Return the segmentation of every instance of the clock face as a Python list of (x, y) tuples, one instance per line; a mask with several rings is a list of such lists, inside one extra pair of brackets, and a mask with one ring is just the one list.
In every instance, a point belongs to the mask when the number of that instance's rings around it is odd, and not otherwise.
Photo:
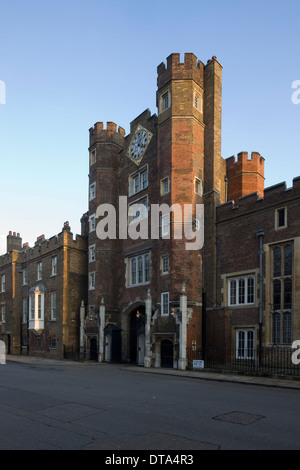
[(137, 160), (137, 159), (141, 158), (146, 149), (148, 141), (148, 135), (146, 131), (147, 130), (142, 129), (138, 130), (138, 131), (133, 138), (130, 149), (130, 155), (133, 159)]

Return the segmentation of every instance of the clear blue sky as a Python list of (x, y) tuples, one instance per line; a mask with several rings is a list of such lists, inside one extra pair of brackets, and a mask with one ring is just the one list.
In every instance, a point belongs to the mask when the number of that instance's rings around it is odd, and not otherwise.
[(300, 1), (238, 0), (203, 1), (199, 0), (152, 0), (148, 2), (133, 0), (0, 0), (0, 80), (6, 83), (6, 104), (0, 104), (0, 154), (1, 186), (0, 253), (5, 252), (5, 240), (9, 230), (20, 232), (24, 242), (34, 243), (38, 235), (44, 234), (48, 238), (59, 232), (68, 219), (73, 233), (80, 233), (80, 217), (88, 209), (88, 129), (97, 121), (114, 121), (128, 132), (130, 121), (147, 108), (156, 114), (156, 68), (171, 52), (192, 52), (205, 63), (215, 54), (223, 66), (223, 113), (222, 156), (226, 158), (241, 151), (258, 151), (266, 160), (265, 167), (266, 187), (284, 181), (291, 187), (293, 177), (300, 176), (300, 106), (292, 103), (292, 82), (300, 79), (300, 5)]

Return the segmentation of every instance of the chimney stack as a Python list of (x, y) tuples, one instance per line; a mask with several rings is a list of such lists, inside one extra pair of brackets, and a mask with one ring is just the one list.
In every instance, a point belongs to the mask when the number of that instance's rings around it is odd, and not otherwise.
[(7, 237), (7, 253), (9, 253), (12, 251), (21, 251), (22, 249), (22, 238), (20, 237), (20, 233), (9, 231), (9, 233)]

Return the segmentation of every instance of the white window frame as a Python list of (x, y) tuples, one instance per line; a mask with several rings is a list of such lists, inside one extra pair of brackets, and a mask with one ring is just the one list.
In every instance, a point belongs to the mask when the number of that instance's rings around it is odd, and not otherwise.
[(57, 302), (57, 293), (56, 291), (52, 291), (50, 295), (51, 297), (51, 321), (56, 321)]
[(89, 246), (89, 261), (90, 263), (96, 261), (96, 245), (94, 244)]
[[(57, 339), (56, 336), (50, 336), (49, 341), (49, 349), (54, 350), (56, 350)], [(55, 341), (55, 343), (52, 342)]]
[(161, 236), (164, 237), (169, 237), (170, 235), (170, 214), (166, 214), (161, 217)]
[(203, 184), (201, 179), (197, 177), (195, 177), (194, 180), (194, 192), (199, 195), (202, 196), (203, 194)]
[[(170, 181), (169, 176), (166, 177), (160, 180), (160, 192), (161, 196), (162, 196), (169, 193), (170, 191)], [(165, 185), (167, 182), (167, 190), (164, 189), (166, 189)]]
[(161, 94), (160, 99), (160, 113), (164, 112), (165, 111), (170, 108), (171, 104), (171, 94), (169, 89), (168, 89)]
[(89, 199), (90, 201), (96, 198), (96, 182), (95, 182), (91, 184), (89, 188)]
[[(255, 356), (255, 328), (238, 328), (236, 331), (236, 359), (242, 359), (253, 360)], [(242, 346), (240, 341), (240, 334), (243, 333), (244, 335), (244, 345)], [(253, 336), (250, 340), (250, 334), (254, 335)]]
[[(130, 197), (148, 188), (148, 165), (142, 167), (139, 171), (129, 175), (129, 197)], [(143, 179), (143, 175), (147, 175), (145, 179)]]
[(1, 291), (2, 293), (5, 292), (5, 288), (6, 278), (5, 274), (2, 274), (1, 277)]
[(2, 323), (4, 323), (5, 325), (6, 321), (6, 313), (5, 304), (1, 304), (1, 319)]
[(34, 292), (30, 293), (29, 298), (29, 329), (40, 330), (44, 329), (44, 292), (40, 291), (38, 287), (37, 287)]
[(95, 272), (90, 272), (89, 275), (89, 290), (95, 290), (95, 279), (96, 275)]
[(151, 261), (150, 252), (146, 252), (144, 253), (138, 254), (129, 258), (129, 264), (128, 262), (129, 270), (129, 287), (132, 287), (140, 285), (145, 285), (150, 283), (151, 273)]
[(42, 280), (43, 268), (43, 264), (41, 261), (37, 263), (37, 278), (38, 282), (40, 280)]
[(161, 295), (161, 316), (168, 316), (169, 314), (169, 292), (162, 292)]
[[(232, 277), (228, 279), (228, 306), (242, 306), (255, 305), (256, 297), (256, 289), (255, 274), (250, 274), (248, 275), (243, 275)], [(248, 297), (249, 281), (251, 278), (253, 281), (253, 301), (248, 302)], [(240, 285), (240, 281), (244, 282), (244, 291), (243, 295), (244, 299), (244, 303), (240, 301), (241, 294), (240, 290), (243, 289)], [(235, 282), (235, 304), (232, 300), (231, 291), (234, 287)]]
[(92, 214), (89, 218), (89, 231), (90, 233), (96, 230), (96, 218), (95, 214)]
[(56, 276), (57, 274), (57, 256), (53, 256), (52, 259), (51, 264), (52, 262), (51, 270), (51, 274), (52, 276)]
[[(164, 276), (164, 274), (168, 274), (169, 272), (169, 255), (163, 255), (161, 258), (161, 272)], [(167, 269), (165, 269), (165, 264), (167, 265)], [(166, 264), (165, 262), (166, 259)]]

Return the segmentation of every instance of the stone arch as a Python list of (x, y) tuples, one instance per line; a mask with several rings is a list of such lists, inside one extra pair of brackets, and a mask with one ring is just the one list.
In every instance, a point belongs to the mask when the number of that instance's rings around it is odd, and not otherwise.
[(137, 299), (133, 302), (132, 302), (125, 307), (122, 312), (122, 352), (123, 360), (127, 362), (135, 363), (136, 364), (140, 362), (138, 352), (140, 347), (142, 347), (141, 340), (140, 336), (144, 334), (145, 326), (145, 300)]

